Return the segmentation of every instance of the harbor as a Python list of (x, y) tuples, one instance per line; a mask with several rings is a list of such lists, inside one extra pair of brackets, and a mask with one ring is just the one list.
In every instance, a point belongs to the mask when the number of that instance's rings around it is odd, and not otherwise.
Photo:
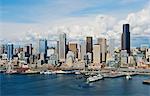
[[(142, 80), (146, 80), (150, 77), (146, 75), (134, 75), (136, 76), (132, 77), (132, 80), (128, 80), (124, 77), (112, 78), (105, 78), (101, 80), (95, 81), (97, 82), (86, 83), (84, 78), (80, 75), (71, 74), (71, 75), (62, 74), (42, 75), (43, 74), (29, 75), (19, 75), (15, 74), (11, 75), (5, 74), (0, 74), (0, 75), (2, 78), (1, 86), (2, 90), (1, 91), (2, 96), (14, 94), (16, 96), (20, 96), (26, 94), (27, 96), (40, 95), (40, 94), (48, 96), (67, 95), (67, 96), (81, 95), (87, 96), (88, 95), (95, 95), (100, 94), (104, 96), (112, 95), (112, 94), (116, 96), (117, 95), (121, 96), (123, 93), (124, 92), (125, 92), (124, 95), (129, 96), (135, 93), (136, 91), (136, 94), (141, 94), (147, 96), (147, 95), (149, 91), (149, 85), (141, 83), (144, 81)], [(125, 86), (126, 86), (126, 88), (122, 87)], [(79, 78), (81, 79), (76, 79)], [(88, 90), (88, 94), (87, 92)]]

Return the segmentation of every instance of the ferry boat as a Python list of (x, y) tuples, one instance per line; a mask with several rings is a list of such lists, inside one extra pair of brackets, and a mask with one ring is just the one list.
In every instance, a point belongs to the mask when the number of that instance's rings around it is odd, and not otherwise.
[(99, 74), (95, 76), (91, 76), (87, 78), (87, 82), (89, 82), (87, 83), (97, 81), (103, 79), (103, 76), (100, 74)]
[(59, 74), (71, 74), (76, 73), (74, 71), (70, 70), (65, 71), (61, 70), (56, 70), (58, 71), (54, 71), (54, 73)]

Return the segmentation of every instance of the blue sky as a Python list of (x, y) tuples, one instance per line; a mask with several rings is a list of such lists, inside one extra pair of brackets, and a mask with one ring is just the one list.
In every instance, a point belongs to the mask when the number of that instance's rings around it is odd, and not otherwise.
[[(1, 22), (18, 22), (23, 23), (44, 22), (48, 20), (50, 22), (53, 20), (61, 19), (71, 17), (79, 17), (101, 14), (110, 14), (116, 16), (118, 16), (119, 19), (130, 12), (135, 12), (143, 8), (148, 1), (149, 0), (0, 0), (1, 2), (1, 16), (2, 14)], [(120, 14), (117, 13), (122, 13)]]
[[(43, 32), (47, 33), (48, 32), (52, 32), (56, 30), (52, 30), (51, 30), (54, 23), (54, 22), (58, 24), (60, 23), (61, 26), (65, 25), (66, 23), (79, 22), (79, 24), (85, 23), (88, 23), (84, 21), (94, 21), (97, 17), (98, 15), (103, 16), (104, 14), (104, 18), (108, 18), (106, 20), (102, 22), (101, 21), (102, 25), (107, 25), (112, 23), (112, 27), (118, 26), (124, 22), (124, 20), (128, 20), (128, 18), (135, 19), (136, 23), (132, 22), (134, 26), (133, 30), (134, 30), (133, 34), (138, 34), (138, 36), (132, 36), (132, 40), (133, 46), (138, 46), (143, 43), (149, 43), (150, 46), (150, 30), (149, 15), (148, 11), (150, 11), (150, 7), (145, 7), (150, 5), (150, 0), (0, 0), (0, 25), (3, 25), (0, 29), (0, 41), (8, 39), (12, 40), (23, 39), (19, 37), (24, 37), (29, 36), (33, 38), (39, 34), (43, 34)], [(110, 18), (112, 17), (118, 20), (115, 21), (117, 22), (110, 22), (114, 20), (110, 20), (106, 21)], [(77, 35), (84, 30), (80, 30), (83, 28), (78, 28), (79, 32), (75, 34), (73, 32), (73, 35)], [(120, 35), (121, 31), (117, 32), (117, 36)], [(111, 31), (116, 32), (114, 27)], [(102, 34), (104, 32), (100, 33), (101, 29), (100, 29), (98, 34)], [(58, 26), (54, 26), (54, 29), (58, 27)], [(28, 31), (32, 29), (32, 33)], [(80, 27), (87, 27), (87, 25), (83, 26)], [(122, 30), (122, 27), (117, 28)], [(140, 17), (141, 21), (138, 19), (136, 19)], [(73, 27), (77, 25), (74, 25), (70, 27)], [(69, 20), (71, 17), (71, 21)], [(143, 24), (139, 24), (139, 22), (141, 23)], [(111, 30), (106, 30), (109, 31)], [(33, 33), (36, 32), (38, 33)], [(142, 35), (141, 37), (139, 36)]]

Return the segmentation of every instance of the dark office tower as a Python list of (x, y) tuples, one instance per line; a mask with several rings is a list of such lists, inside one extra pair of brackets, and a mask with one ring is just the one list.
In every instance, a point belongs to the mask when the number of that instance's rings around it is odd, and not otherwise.
[(123, 32), (121, 38), (121, 49), (123, 50), (127, 50), (127, 53), (130, 54), (130, 31), (129, 33), (130, 25), (128, 24), (123, 24)]
[(93, 44), (92, 37), (86, 37), (86, 53), (90, 52), (91, 53), (92, 53), (93, 47), (92, 48)]
[(93, 62), (93, 41), (92, 37), (86, 37), (86, 53), (91, 53), (91, 62)]
[(43, 54), (44, 53), (45, 58), (47, 55), (47, 40), (45, 39), (40, 39), (39, 42), (39, 52)]

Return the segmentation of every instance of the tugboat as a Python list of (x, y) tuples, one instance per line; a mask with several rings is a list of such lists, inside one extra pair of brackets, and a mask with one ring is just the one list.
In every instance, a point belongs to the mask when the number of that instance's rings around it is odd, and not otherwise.
[(103, 79), (103, 76), (100, 74), (97, 75), (88, 77), (87, 80), (88, 83), (96, 81)]

